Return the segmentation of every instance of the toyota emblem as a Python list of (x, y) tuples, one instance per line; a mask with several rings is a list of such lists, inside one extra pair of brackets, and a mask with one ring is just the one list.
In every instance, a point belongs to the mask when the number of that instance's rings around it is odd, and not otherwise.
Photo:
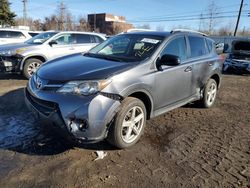
[(38, 88), (39, 90), (43, 88), (43, 84), (41, 79), (39, 78), (37, 78), (36, 83), (37, 90)]

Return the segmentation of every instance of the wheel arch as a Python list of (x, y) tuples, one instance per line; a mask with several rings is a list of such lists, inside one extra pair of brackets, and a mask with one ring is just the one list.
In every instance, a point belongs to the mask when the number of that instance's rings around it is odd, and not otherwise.
[(148, 93), (144, 91), (140, 90), (141, 91), (135, 91), (127, 95), (127, 97), (132, 97), (136, 98), (140, 100), (144, 103), (147, 113), (147, 119), (150, 119), (151, 118), (152, 110), (153, 106), (152, 99)]
[(217, 88), (221, 87), (220, 86), (221, 79), (219, 75), (217, 74), (213, 74), (210, 78), (210, 79), (214, 79), (215, 80), (217, 84)]
[(20, 66), (20, 70), (22, 71), (24, 67), (25, 63), (27, 60), (32, 58), (41, 60), (42, 62), (46, 62), (47, 60), (47, 58), (45, 56), (41, 55), (30, 55), (32, 56), (28, 56), (23, 59)]

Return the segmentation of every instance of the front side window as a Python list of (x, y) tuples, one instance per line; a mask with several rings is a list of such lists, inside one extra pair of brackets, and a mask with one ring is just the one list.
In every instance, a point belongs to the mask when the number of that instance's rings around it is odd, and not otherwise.
[(189, 39), (191, 54), (191, 58), (199, 57), (204, 55), (208, 54), (208, 51), (206, 45), (205, 39), (203, 37), (193, 36), (189, 36), (188, 39)]
[(140, 61), (145, 59), (151, 56), (153, 53), (161, 43), (163, 39), (164, 38), (160, 36), (142, 35), (127, 35), (123, 34), (125, 35), (119, 35), (115, 37), (111, 38), (90, 50), (88, 54), (92, 54), (92, 57), (95, 53), (97, 57), (116, 57), (114, 58), (119, 59), (122, 61)]
[(54, 40), (57, 44), (58, 45), (68, 45), (72, 43), (75, 43), (71, 40), (73, 39), (71, 35), (72, 34), (64, 34), (62, 35), (61, 35), (55, 38)]
[(168, 43), (166, 47), (163, 51), (161, 55), (161, 56), (166, 54), (178, 56), (179, 57), (181, 61), (183, 61), (187, 59), (186, 44), (185, 38), (184, 37), (181, 37), (174, 39)]

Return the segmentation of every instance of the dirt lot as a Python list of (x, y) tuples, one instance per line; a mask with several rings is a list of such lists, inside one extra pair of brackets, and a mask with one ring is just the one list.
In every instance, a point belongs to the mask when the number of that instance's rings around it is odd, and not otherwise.
[[(69, 146), (52, 131), (49, 126), (39, 124), (25, 107), (23, 97), (23, 90), (27, 81), (15, 76), (8, 78), (1, 76), (0, 85), (0, 175), (1, 187), (108, 187), (112, 186), (119, 187), (236, 187), (250, 187), (250, 77), (244, 76), (234, 76), (228, 75), (223, 77), (223, 81), (216, 105), (211, 109), (200, 109), (191, 105), (180, 108), (148, 121), (145, 134), (139, 143), (130, 149), (122, 150), (117, 150), (105, 142), (89, 146), (75, 147)], [(108, 155), (102, 160), (94, 161), (96, 150), (104, 150)]]

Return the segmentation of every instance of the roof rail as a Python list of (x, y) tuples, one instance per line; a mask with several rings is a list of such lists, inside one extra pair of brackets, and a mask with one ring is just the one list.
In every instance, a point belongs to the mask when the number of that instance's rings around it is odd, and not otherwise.
[(199, 34), (205, 36), (209, 36), (206, 34), (198, 31), (187, 29), (174, 29), (170, 32), (172, 33), (181, 32), (186, 32)]

